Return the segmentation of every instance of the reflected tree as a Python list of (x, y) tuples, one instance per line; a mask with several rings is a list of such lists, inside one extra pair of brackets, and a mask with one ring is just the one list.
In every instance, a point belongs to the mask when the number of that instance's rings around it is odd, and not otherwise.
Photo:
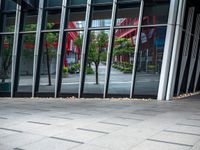
[(45, 36), (45, 46), (46, 52), (45, 50), (46, 60), (47, 71), (48, 79), (48, 84), (50, 87), (52, 83), (51, 82), (51, 69), (50, 67), (52, 59), (56, 54), (55, 47), (55, 45), (54, 45), (58, 38), (58, 33), (47, 33)]
[(9, 36), (5, 36), (5, 39), (4, 37), (2, 44), (3, 42), (2, 46), (1, 55), (1, 67), (0, 78), (2, 79), (2, 83), (5, 83), (5, 81), (8, 77), (10, 66), (11, 68), (12, 53), (12, 49), (13, 37), (8, 35)]
[[(101, 61), (106, 61), (106, 51), (105, 47), (107, 46), (108, 40), (108, 35), (107, 33), (102, 31), (102, 32), (97, 33), (91, 32), (90, 35), (90, 41), (88, 55), (87, 60), (88, 68), (91, 69), (91, 66), (93, 62), (95, 66), (95, 72), (96, 84), (99, 84), (99, 65)], [(80, 47), (81, 49), (82, 45), (83, 38), (82, 36), (78, 36), (75, 40), (74, 43), (75, 45)]]
[(92, 32), (90, 36), (90, 41), (91, 41), (89, 46), (88, 61), (89, 64), (94, 63), (95, 67), (95, 72), (96, 84), (99, 84), (99, 65), (101, 61), (105, 61), (106, 60), (105, 56), (106, 58), (106, 53), (105, 46), (107, 45), (108, 39), (108, 34), (105, 32), (100, 32), (97, 34), (96, 34)]

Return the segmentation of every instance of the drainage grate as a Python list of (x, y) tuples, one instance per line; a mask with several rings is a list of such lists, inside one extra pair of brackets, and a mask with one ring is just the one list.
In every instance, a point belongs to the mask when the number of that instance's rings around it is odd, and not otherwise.
[(90, 129), (80, 128), (76, 128), (79, 130), (85, 131), (99, 133), (104, 134), (108, 134), (110, 133), (102, 131)]
[(195, 127), (199, 127), (200, 129), (200, 125), (196, 125), (188, 124), (177, 123), (176, 125), (185, 126)]
[(133, 118), (125, 117), (115, 117), (118, 118), (126, 120), (132, 120), (141, 121), (145, 121), (142, 119)]
[(181, 134), (192, 135), (196, 136), (200, 136), (200, 134), (189, 133), (187, 132), (182, 132), (170, 130), (162, 130), (165, 132), (176, 133)]
[(50, 125), (52, 124), (39, 122), (32, 121), (28, 121), (26, 122), (35, 124), (46, 125)]
[(71, 114), (80, 115), (91, 116), (91, 114), (82, 113), (72, 112), (71, 113)]
[(105, 122), (102, 121), (98, 123), (107, 124), (120, 126), (126, 126), (127, 127), (129, 125), (115, 123), (109, 122)]
[(171, 142), (165, 141), (152, 139), (146, 139), (149, 141), (157, 142), (170, 144), (182, 146), (191, 147), (194, 145), (183, 144), (181, 143)]
[(67, 139), (56, 137), (50, 137), (50, 138), (64, 141), (75, 143), (80, 144), (84, 144), (84, 142), (77, 141), (75, 140)]
[(0, 118), (1, 119), (7, 119), (9, 118), (1, 117)]
[(13, 148), (13, 150), (23, 150), (25, 149), (17, 148)]
[(24, 112), (16, 112), (14, 113), (25, 115), (32, 115), (32, 114)]
[(17, 130), (6, 128), (0, 128), (2, 130), (10, 131), (15, 132), (22, 133), (24, 131)]
[(65, 117), (53, 116), (49, 116), (52, 118), (62, 119), (71, 120), (75, 120), (72, 118)]

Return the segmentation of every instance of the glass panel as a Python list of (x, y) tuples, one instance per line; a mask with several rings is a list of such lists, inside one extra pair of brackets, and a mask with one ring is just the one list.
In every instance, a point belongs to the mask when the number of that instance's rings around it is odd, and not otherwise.
[(84, 28), (85, 24), (85, 18), (86, 8), (71, 8), (69, 12), (70, 13), (69, 18), (69, 22), (67, 28)]
[(142, 0), (118, 0), (118, 2), (132, 2), (130, 1), (135, 2), (140, 2)]
[(54, 92), (55, 88), (55, 83), (56, 65), (56, 58), (57, 54), (58, 38), (59, 34), (57, 33), (45, 33), (44, 36), (43, 43), (42, 56), (40, 68), (40, 81), (39, 92)]
[(157, 95), (159, 83), (160, 74), (162, 63), (163, 54), (165, 41), (166, 31), (166, 27), (155, 27), (153, 28), (143, 28), (141, 34), (140, 48), (139, 50), (137, 64), (135, 88), (134, 94), (137, 95)]
[(14, 1), (10, 0), (4, 0), (4, 4), (5, 2), (4, 7), (5, 5), (4, 10), (9, 11), (15, 11), (16, 9), (16, 3)]
[(47, 7), (51, 7), (62, 6), (62, 0), (46, 0), (46, 5)]
[(30, 92), (32, 91), (32, 87), (33, 69), (33, 64), (34, 54), (35, 38), (35, 34), (23, 34), (22, 37), (22, 43), (20, 53), (21, 53), (20, 58), (20, 63), (19, 76), (19, 80), (18, 91), (23, 92)]
[(122, 4), (118, 4), (117, 13), (117, 18), (116, 25), (119, 26), (137, 25), (138, 23), (138, 19), (140, 7), (140, 2), (133, 2), (135, 3)]
[(23, 18), (24, 20), (23, 29), (21, 30), (26, 31), (35, 31), (37, 27), (37, 12), (25, 12)]
[(61, 10), (50, 10), (46, 11), (46, 16), (45, 29), (59, 29), (60, 28), (60, 24)]
[(168, 0), (164, 0), (163, 2), (159, 2), (145, 1), (144, 11), (143, 16), (143, 20), (142, 24), (144, 25), (155, 24), (166, 24), (168, 20), (169, 7), (170, 1)]
[(109, 83), (108, 94), (127, 95), (127, 97), (130, 93), (130, 90), (132, 78), (132, 73), (134, 52), (135, 46), (135, 41), (137, 34), (137, 28), (134, 28), (130, 29), (122, 29), (116, 30), (115, 35), (115, 41), (113, 49), (112, 63), (110, 75), (110, 79)]
[(3, 32), (14, 32), (15, 18), (16, 14), (15, 16), (15, 13), (11, 14), (4, 14), (3, 17), (4, 18), (3, 23)]
[(64, 57), (63, 66), (62, 78), (61, 93), (78, 93), (79, 84), (80, 72), (81, 51), (82, 45), (83, 36), (83, 32), (69, 32), (66, 37), (66, 41)]
[(0, 92), (10, 92), (11, 82), (11, 70), (12, 62), (11, 64), (12, 59), (12, 55), (13, 41), (13, 35), (5, 35), (1, 37), (2, 39), (1, 43), (2, 43), (0, 51)]
[(112, 3), (114, 1), (112, 0), (94, 0), (94, 3)]
[(85, 80), (84, 93), (87, 94), (92, 94), (90, 93), (99, 94), (103, 94), (104, 84), (105, 80), (106, 62), (107, 50), (108, 38), (109, 34), (108, 31), (91, 31), (90, 33), (90, 37), (88, 53), (87, 58)]
[(70, 5), (78, 5), (87, 4), (87, 0), (70, 0)]
[(111, 16), (112, 10), (112, 6), (102, 6), (104, 7), (100, 6), (102, 7), (96, 6), (93, 7), (92, 16), (92, 25), (90, 26), (95, 27), (99, 27), (110, 26), (111, 22)]

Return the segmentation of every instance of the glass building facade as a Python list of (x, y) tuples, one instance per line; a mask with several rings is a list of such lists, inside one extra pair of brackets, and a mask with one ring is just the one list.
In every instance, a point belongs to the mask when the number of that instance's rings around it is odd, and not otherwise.
[(200, 24), (200, 17), (198, 10), (193, 2), (188, 0), (179, 1), (175, 0), (45, 0), (29, 1), (23, 0), (19, 3), (14, 0), (1, 0), (0, 21), (0, 64), (0, 96), (23, 97), (21, 96), (38, 97), (100, 97), (104, 98), (108, 97), (151, 98), (156, 98), (160, 100), (170, 99), (175, 95), (188, 92), (194, 92), (199, 90), (200, 58), (199, 46)]

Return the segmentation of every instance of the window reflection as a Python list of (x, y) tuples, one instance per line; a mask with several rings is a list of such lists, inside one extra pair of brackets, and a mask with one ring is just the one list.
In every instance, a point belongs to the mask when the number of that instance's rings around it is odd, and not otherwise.
[(117, 13), (117, 18), (116, 25), (119, 26), (130, 26), (128, 25), (136, 26), (138, 23), (138, 18), (140, 7), (140, 3), (136, 2), (132, 3), (134, 4), (130, 3), (132, 4), (118, 4)]
[(100, 6), (94, 6), (92, 12), (92, 22), (91, 27), (99, 27), (110, 26), (111, 22), (111, 21), (112, 5), (108, 5), (110, 6), (104, 6), (98, 7)]
[(58, 42), (58, 38), (59, 34), (57, 33), (45, 33), (43, 37), (44, 37), (43, 39), (42, 56), (40, 67), (40, 81), (39, 92), (51, 92), (53, 93), (55, 89), (55, 83), (56, 65), (56, 61)]
[(81, 50), (82, 46), (83, 36), (83, 32), (68, 32), (66, 36), (66, 42), (64, 50), (63, 70), (62, 71), (62, 78), (61, 93), (73, 93), (78, 94), (79, 83), (80, 73)]
[(84, 8), (70, 8), (69, 13), (70, 13), (69, 16), (69, 20), (68, 25), (64, 28), (74, 28), (72, 29), (79, 28), (84, 28), (85, 24), (85, 18), (86, 8), (82, 7)]
[(34, 59), (35, 35), (33, 34), (26, 34), (22, 35), (22, 43), (20, 53), (20, 59), (19, 80), (18, 91), (25, 92), (30, 92), (32, 91), (32, 87), (33, 69), (33, 59)]
[(154, 28), (142, 28), (140, 43), (140, 47), (138, 55), (136, 75), (135, 84), (135, 90), (134, 94), (137, 95), (157, 95), (159, 82), (161, 68), (162, 64), (162, 60), (164, 48), (165, 39), (166, 31), (166, 27), (156, 27)]
[(24, 19), (23, 28), (22, 30), (25, 31), (35, 31), (37, 27), (37, 12), (24, 12), (23, 19)]
[(13, 40), (13, 35), (5, 35), (1, 37), (1, 41), (2, 45), (1, 43), (0, 56), (0, 92), (10, 92), (11, 82), (11, 71), (12, 61), (11, 63), (12, 57)]
[(45, 29), (49, 29), (47, 30), (54, 29), (59, 29), (60, 28), (60, 24), (61, 10), (60, 9), (58, 10), (50, 10), (46, 11), (46, 16)]
[(103, 94), (106, 67), (107, 51), (107, 50), (109, 31), (104, 30), (106, 31), (91, 31), (90, 34), (89, 47), (87, 50), (87, 59), (85, 76), (84, 93), (85, 94), (92, 94), (90, 93), (99, 94)]
[(131, 29), (119, 29), (115, 31), (115, 40), (113, 50), (112, 63), (110, 77), (109, 85), (108, 94), (127, 95), (131, 94), (130, 93), (130, 90), (132, 78), (133, 61), (135, 46), (135, 40), (137, 33), (137, 28), (133, 28)]
[(144, 25), (157, 24), (167, 24), (169, 9), (169, 5), (170, 1), (168, 0), (164, 0), (164, 2), (160, 3), (162, 2), (157, 3), (159, 2), (155, 2), (149, 1), (151, 2), (145, 1), (145, 3), (143, 15), (143, 20), (142, 24)]
[(3, 25), (2, 23), (3, 27), (3, 32), (14, 32), (15, 18), (15, 13), (11, 13), (9, 14), (3, 14)]

